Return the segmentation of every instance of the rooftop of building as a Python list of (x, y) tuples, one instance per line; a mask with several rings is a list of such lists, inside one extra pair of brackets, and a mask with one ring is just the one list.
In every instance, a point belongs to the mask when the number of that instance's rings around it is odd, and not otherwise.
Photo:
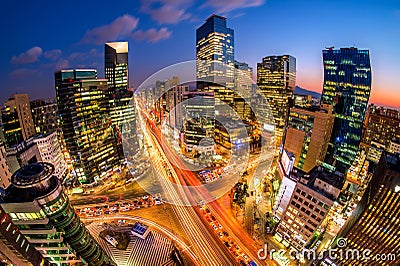
[(392, 171), (400, 172), (400, 154), (398, 153), (391, 153), (387, 152), (385, 153), (386, 157), (386, 161), (389, 169), (394, 170)]

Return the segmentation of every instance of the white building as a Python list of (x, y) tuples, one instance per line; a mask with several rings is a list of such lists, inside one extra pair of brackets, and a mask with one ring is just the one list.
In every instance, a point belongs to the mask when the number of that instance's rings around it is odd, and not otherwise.
[(63, 156), (57, 136), (57, 132), (51, 132), (44, 135), (37, 135), (33, 137), (33, 141), (36, 145), (39, 151), (42, 161), (50, 163), (55, 167), (55, 174), (61, 181), (67, 173), (67, 166)]

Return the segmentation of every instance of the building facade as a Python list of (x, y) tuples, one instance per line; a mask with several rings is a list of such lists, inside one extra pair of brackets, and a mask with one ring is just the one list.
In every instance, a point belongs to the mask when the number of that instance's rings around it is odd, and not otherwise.
[(69, 202), (68, 196), (65, 194), (58, 178), (54, 176), (54, 168), (51, 164), (45, 163), (35, 163), (23, 167), (13, 174), (12, 179), (12, 184), (7, 190), (1, 206), (7, 214), (13, 224), (17, 225), (20, 234), (24, 236), (27, 240), (26, 247), (33, 247), (42, 254), (45, 259), (52, 264), (65, 265), (70, 265), (80, 262), (87, 263), (90, 265), (115, 265), (102, 249), (82, 223)]
[(6, 143), (9, 147), (17, 144), (35, 135), (36, 133), (32, 117), (32, 111), (31, 113), (29, 94), (13, 94), (4, 104), (4, 108), (2, 111), (2, 117), (3, 127)]
[(277, 147), (280, 147), (283, 141), (285, 127), (286, 125), (286, 121), (289, 109), (289, 100), (292, 96), (296, 83), (296, 60), (293, 56), (287, 55), (280, 56), (270, 56), (264, 57), (261, 63), (257, 63), (257, 85), (267, 100), (274, 118), (276, 142)]
[(55, 84), (58, 107), (61, 117), (62, 128), (66, 145), (69, 151), (76, 175), (81, 183), (92, 183), (107, 173), (105, 172), (118, 166), (120, 159), (118, 154), (112, 122), (108, 112), (107, 83), (107, 79), (97, 79), (97, 70), (62, 70), (55, 73)]
[(46, 100), (39, 100), (31, 101), (30, 106), (31, 106), (33, 122), (34, 122), (35, 130), (37, 134), (45, 134), (56, 131), (60, 136), (62, 135), (60, 123), (60, 118), (57, 104), (56, 99), (48, 99)]
[(374, 104), (370, 104), (367, 111), (365, 121), (365, 129), (363, 135), (362, 141), (363, 145), (370, 146), (372, 142), (378, 143), (384, 146), (387, 151), (390, 147), (390, 144), (393, 139), (400, 139), (400, 113), (398, 110), (385, 107), (375, 106)]
[(293, 153), (296, 159), (295, 166), (303, 171), (308, 172), (315, 167), (318, 163), (323, 161), (325, 157), (330, 139), (334, 120), (334, 116), (332, 112), (332, 105), (323, 105), (319, 108), (310, 108), (306, 109), (302, 108), (290, 108), (287, 131), (285, 137), (284, 148)]
[(12, 172), (11, 174), (9, 167), (7, 163), (7, 152), (6, 154), (5, 144), (0, 140), (0, 184), (0, 188), (6, 189), (4, 188), (6, 188), (10, 185)]
[(351, 165), (356, 155), (361, 140), (363, 123), (371, 90), (371, 70), (369, 50), (359, 50), (356, 48), (352, 47), (351, 48), (329, 49), (323, 50), (324, 78), (323, 93), (322, 91), (321, 102), (333, 105), (335, 116), (334, 126), (325, 162), (338, 171), (345, 172)]
[(251, 100), (253, 93), (253, 69), (248, 64), (243, 62), (239, 62), (235, 60), (234, 65), (235, 66), (234, 73), (234, 86), (235, 90), (234, 97), (234, 109), (239, 116), (243, 120), (251, 120), (252, 116), (251, 104)]
[(36, 145), (40, 155), (42, 162), (46, 162), (52, 164), (55, 168), (54, 175), (62, 181), (68, 173), (67, 169), (67, 165), (63, 157), (62, 151), (58, 141), (57, 132), (53, 131), (43, 135), (39, 134), (33, 137), (33, 141)]
[[(364, 265), (365, 261), (361, 259), (364, 253), (368, 255), (368, 265), (400, 265), (400, 237), (399, 233), (400, 207), (400, 156), (387, 153), (383, 153), (381, 158), (375, 169), (374, 173), (370, 182), (364, 193), (360, 202), (355, 209), (352, 215), (339, 233), (337, 239), (342, 238), (346, 239), (346, 245), (338, 246), (337, 241), (334, 242), (332, 247), (339, 249), (336, 258), (328, 257), (319, 265)], [(350, 256), (339, 256), (338, 254), (346, 254), (346, 250), (358, 250)]]
[(130, 142), (135, 142), (136, 138), (132, 134), (131, 128), (135, 126), (135, 111), (133, 99), (133, 91), (128, 90), (129, 86), (128, 42), (110, 42), (105, 44), (104, 64), (105, 70), (105, 78), (107, 79), (108, 89), (107, 93), (108, 95), (108, 111), (113, 125), (115, 138), (116, 138), (118, 152), (120, 160), (124, 160), (124, 155), (122, 141), (122, 137), (133, 137), (126, 140)]

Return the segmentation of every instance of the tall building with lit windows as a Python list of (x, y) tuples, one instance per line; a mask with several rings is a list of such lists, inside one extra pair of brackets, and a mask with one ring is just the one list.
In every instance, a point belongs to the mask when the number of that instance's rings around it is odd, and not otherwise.
[(292, 96), (296, 83), (296, 60), (293, 56), (287, 55), (283, 55), (281, 56), (268, 56), (263, 58), (262, 62), (257, 64), (257, 84), (267, 100), (270, 106), (271, 111), (274, 117), (275, 129), (276, 146), (280, 147), (282, 143), (289, 109), (289, 100)]
[(226, 18), (218, 15), (212, 15), (207, 19), (205, 23), (196, 30), (196, 75), (198, 80), (201, 81), (216, 83), (223, 86), (217, 86), (214, 91), (216, 99), (223, 101), (231, 106), (233, 105), (233, 96), (232, 89), (234, 85), (234, 33), (233, 29), (227, 27)]
[[(12, 176), (11, 181), (12, 185), (7, 188), (5, 195), (0, 204), (6, 214), (0, 222), (2, 224), (5, 222), (9, 224), (6, 229), (7, 232), (13, 227), (12, 235), (17, 235), (16, 242), (22, 246), (27, 253), (32, 248), (37, 250), (51, 265), (73, 265), (77, 263), (85, 263), (96, 266), (111, 265), (116, 264), (109, 258), (82, 223), (72, 207), (59, 179), (54, 174), (54, 167), (52, 164), (40, 162), (27, 165), (21, 168)], [(12, 236), (5, 235), (10, 240)], [(34, 251), (30, 252), (34, 255)]]
[[(114, 130), (114, 134), (116, 138), (118, 153), (122, 161), (124, 157), (122, 142), (122, 136), (131, 136), (131, 126), (135, 121), (135, 111), (133, 101), (133, 91), (128, 90), (129, 86), (128, 49), (128, 42), (109, 42), (105, 44), (104, 56), (105, 78), (107, 79), (108, 89), (108, 99), (109, 103), (108, 108)], [(134, 142), (135, 138), (128, 141)]]
[(65, 141), (70, 154), (72, 163), (78, 179), (82, 183), (92, 183), (97, 180), (102, 176), (106, 174), (106, 171), (112, 169), (118, 165), (119, 161), (112, 124), (108, 111), (108, 103), (107, 92), (108, 88), (106, 79), (97, 79), (97, 70), (62, 70), (55, 73), (55, 84), (58, 107), (60, 113), (62, 129)]
[[(364, 193), (359, 203), (333, 243), (332, 248), (337, 248), (336, 258), (328, 257), (323, 260), (319, 265), (331, 265), (335, 266), (340, 265), (391, 265), (395, 266), (400, 265), (400, 203), (400, 155), (388, 153), (384, 152), (374, 170), (371, 180)], [(342, 253), (345, 254), (347, 250), (357, 250), (360, 255), (360, 257), (352, 256), (338, 256)], [(339, 247), (336, 241), (340, 238), (346, 239), (346, 245)], [(368, 254), (369, 261), (361, 260), (360, 258), (364, 254)]]
[(5, 141), (9, 147), (17, 144), (35, 135), (36, 133), (32, 116), (30, 105), (30, 99), (28, 94), (14, 94), (4, 103), (4, 107), (2, 110), (2, 119)]
[(291, 108), (289, 113), (287, 130), (284, 143), (284, 148), (293, 153), (295, 157), (295, 161), (294, 165), (305, 172), (308, 172), (324, 160), (330, 139), (334, 120), (334, 116), (332, 112), (332, 106), (324, 104), (319, 107), (301, 108), (297, 107)]
[(371, 70), (369, 50), (360, 50), (355, 47), (335, 49), (333, 47), (323, 50), (324, 78), (324, 82), (321, 102), (333, 105), (335, 116), (335, 120), (331, 138), (325, 162), (328, 169), (344, 172), (349, 168), (354, 159), (361, 140), (364, 118), (371, 91)]

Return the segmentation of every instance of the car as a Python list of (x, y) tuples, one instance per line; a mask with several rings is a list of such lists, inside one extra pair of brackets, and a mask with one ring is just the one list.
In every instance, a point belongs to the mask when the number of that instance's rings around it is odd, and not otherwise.
[(143, 200), (148, 199), (148, 195), (146, 195), (142, 197)]
[(220, 224), (218, 225), (219, 229), (222, 229), (224, 227)]
[(118, 222), (119, 224), (126, 223), (126, 220), (118, 220)]
[(225, 231), (223, 231), (223, 234), (227, 237), (230, 235)]
[(110, 214), (110, 211), (105, 211), (104, 214)]
[(220, 232), (218, 232), (218, 235), (221, 239), (223, 236), (224, 235)]
[(215, 230), (219, 229), (218, 228), (216, 225), (212, 225), (212, 226), (214, 229)]
[(155, 205), (159, 205), (163, 203), (159, 200), (156, 200), (155, 203)]
[(248, 259), (247, 255), (243, 254), (242, 253), (243, 260), (244, 258), (247, 262), (248, 260)]
[(225, 246), (229, 248), (230, 246), (229, 242), (225, 241), (224, 242)]

